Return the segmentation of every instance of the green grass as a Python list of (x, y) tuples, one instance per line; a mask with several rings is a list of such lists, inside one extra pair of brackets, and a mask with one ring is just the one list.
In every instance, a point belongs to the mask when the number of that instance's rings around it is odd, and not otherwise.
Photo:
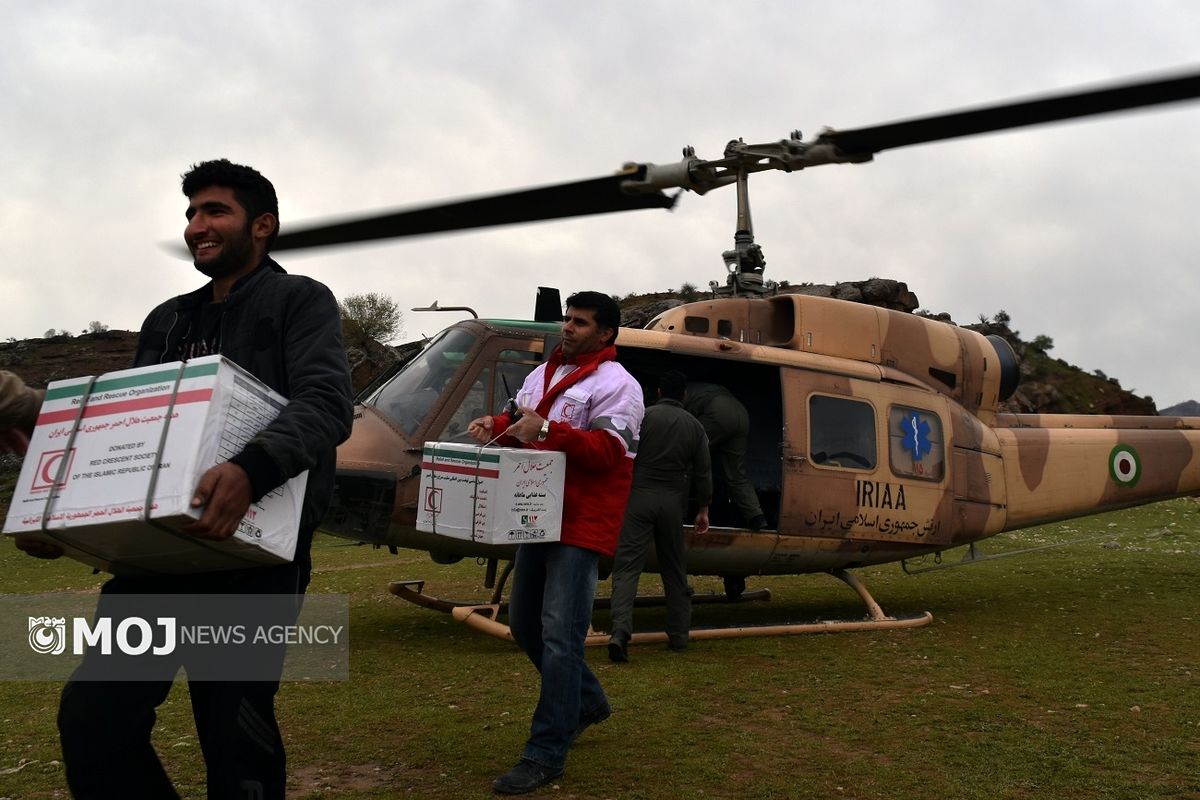
[[(962, 568), (906, 577), (896, 564), (859, 571), (887, 612), (932, 611), (933, 625), (911, 630), (695, 642), (685, 655), (656, 646), (632, 647), (630, 665), (611, 665), (600, 648), (587, 655), (615, 706), (611, 720), (588, 731), (571, 753), (565, 778), (543, 795), (570, 798), (1135, 798), (1200, 798), (1200, 501), (1177, 501), (1020, 532), (983, 543), (990, 553), (1103, 534), (1085, 543)], [(428, 591), (445, 597), (486, 600), (481, 568), (469, 561), (445, 568), (412, 551), (397, 556), (319, 536), (312, 591), (351, 595), (351, 679), (345, 683), (284, 685), (278, 707), (289, 749), (291, 796), (307, 798), (490, 798), (490, 780), (517, 760), (538, 690), (534, 671), (515, 647), (470, 631), (447, 616), (408, 605), (385, 591), (391, 579), (426, 578)], [(4, 683), (0, 685), (0, 798), (66, 797), (54, 724), (59, 686), (46, 683)], [(862, 608), (850, 590), (832, 578), (821, 575), (751, 579), (750, 586), (771, 588), (771, 602), (695, 608), (695, 626), (861, 616)], [(155, 740), (169, 771), (186, 797), (203, 797), (203, 771), (185, 687), (178, 685), (162, 709)], [(91, 591), (103, 580), (75, 562), (34, 562), (5, 544), (0, 550), (5, 592)], [(662, 625), (661, 609), (639, 609), (635, 619), (641, 630)], [(718, 579), (698, 578), (698, 591), (720, 591)], [(607, 615), (597, 612), (596, 627), (607, 627)]]

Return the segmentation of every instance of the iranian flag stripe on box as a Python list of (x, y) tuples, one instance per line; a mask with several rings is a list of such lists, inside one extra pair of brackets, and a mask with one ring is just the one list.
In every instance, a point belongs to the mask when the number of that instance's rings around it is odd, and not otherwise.
[[(84, 409), (83, 418), (92, 418), (101, 416), (119, 414), (134, 411), (166, 407), (172, 403), (172, 396), (168, 390), (165, 394), (138, 398), (111, 403), (102, 403), (88, 406)], [(182, 391), (176, 394), (174, 402), (176, 406), (188, 403), (206, 402), (212, 399), (213, 392), (210, 388), (202, 390)], [(73, 421), (79, 413), (73, 408), (60, 411), (42, 413), (37, 420), (37, 425), (41, 425)]]
[[(90, 387), (90, 394), (96, 395), (109, 391), (119, 390), (165, 382), (174, 383), (178, 377), (178, 369), (169, 369), (156, 372), (116, 378), (98, 380)], [(46, 402), (72, 397), (81, 396), (89, 392), (89, 384), (85, 381), (80, 381), (70, 385), (53, 387), (48, 390), (45, 398)], [(219, 363), (185, 366), (182, 378), (186, 379), (214, 375), (218, 373)], [(170, 391), (170, 386), (165, 391)]]
[(426, 446), (423, 450), (422, 470), (435, 469), (440, 472), (477, 476), (487, 478), (498, 478), (500, 473), (498, 468), (500, 460), (499, 455), (483, 452), (477, 454), (452, 451), (446, 449)]

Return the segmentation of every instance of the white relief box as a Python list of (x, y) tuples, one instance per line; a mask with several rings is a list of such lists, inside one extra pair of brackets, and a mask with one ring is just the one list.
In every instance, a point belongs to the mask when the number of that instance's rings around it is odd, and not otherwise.
[(416, 529), (453, 538), (498, 545), (560, 541), (566, 458), (563, 452), (531, 449), (480, 446), (458, 443), (431, 442), (424, 445)]
[(308, 472), (293, 478), (252, 505), (233, 536), (221, 542), (185, 534), (179, 526), (198, 518), (202, 510), (190, 508), (194, 490), (205, 471), (236, 454), (285, 407), (288, 401), (229, 360), (218, 355), (50, 383), (7, 515), (4, 534), (24, 534), (63, 547), (67, 555), (116, 575), (171, 574), (229, 569), (292, 561)]

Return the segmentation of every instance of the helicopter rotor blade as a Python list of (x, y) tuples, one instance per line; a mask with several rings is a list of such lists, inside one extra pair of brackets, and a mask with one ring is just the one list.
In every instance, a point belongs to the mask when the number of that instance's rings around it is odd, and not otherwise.
[(280, 233), (272, 249), (278, 251), (317, 247), (649, 208), (672, 208), (679, 195), (667, 196), (662, 190), (677, 187), (701, 193), (733, 182), (738, 173), (774, 169), (793, 171), (823, 164), (871, 161), (874, 153), (894, 148), (1200, 98), (1200, 71), (1166, 77), (950, 112), (856, 129), (823, 131), (813, 143), (801, 142), (797, 131), (791, 139), (756, 146), (730, 142), (724, 159), (704, 162), (687, 149), (681, 162), (666, 165), (632, 164), (616, 175), (511, 192), (306, 226)]
[(271, 251), (290, 250), (369, 241), (467, 229), (648, 208), (672, 208), (676, 199), (659, 192), (630, 194), (622, 190), (622, 184), (632, 179), (638, 179), (646, 167), (639, 165), (635, 170), (615, 175), (391, 212), (334, 223), (320, 224), (280, 233)]
[(1200, 97), (1200, 71), (1189, 74), (1021, 101), (918, 118), (851, 130), (834, 130), (821, 133), (817, 143), (833, 144), (843, 155), (867, 155), (893, 148), (985, 133), (1192, 99)]

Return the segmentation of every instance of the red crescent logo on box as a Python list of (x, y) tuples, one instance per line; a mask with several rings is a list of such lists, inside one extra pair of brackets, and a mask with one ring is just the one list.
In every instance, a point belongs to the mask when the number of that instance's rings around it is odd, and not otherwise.
[(566, 402), (562, 407), (560, 413), (562, 421), (571, 421), (575, 415), (576, 405), (574, 402)]
[(76, 450), (73, 447), (61, 482), (56, 485), (55, 480), (59, 470), (61, 461), (66, 454), (66, 450), (59, 450), (47, 451), (40, 454), (38, 465), (32, 480), (31, 491), (44, 491), (53, 488), (60, 488), (66, 484), (69, 476), (71, 463)]
[(442, 501), (442, 490), (437, 488), (430, 487), (426, 491), (424, 507), (426, 511), (437, 513), (441, 513)]

